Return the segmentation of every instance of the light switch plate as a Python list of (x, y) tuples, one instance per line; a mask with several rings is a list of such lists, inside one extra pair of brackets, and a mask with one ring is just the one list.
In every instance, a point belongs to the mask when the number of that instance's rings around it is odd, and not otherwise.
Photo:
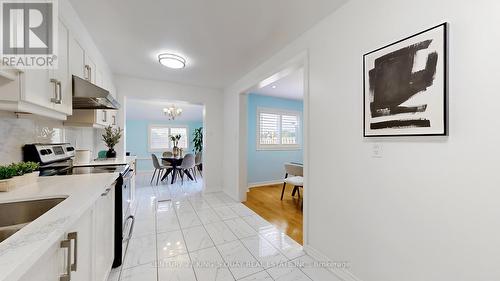
[(383, 145), (378, 143), (374, 144), (373, 143), (372, 150), (372, 158), (376, 159), (380, 159), (383, 158)]

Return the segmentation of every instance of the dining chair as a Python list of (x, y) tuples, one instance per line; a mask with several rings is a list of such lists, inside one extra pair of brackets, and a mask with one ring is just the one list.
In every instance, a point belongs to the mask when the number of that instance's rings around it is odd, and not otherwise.
[(196, 182), (197, 182), (197, 180), (195, 174), (195, 166), (196, 168), (195, 161), (195, 156), (192, 154), (186, 154), (183, 159), (181, 165), (177, 167), (175, 172), (179, 173), (181, 177), (182, 183), (183, 185), (184, 175), (186, 172), (193, 173), (193, 177)]
[(297, 192), (300, 199), (300, 187), (304, 188), (303, 187), (303, 166), (301, 165), (290, 163), (285, 163), (285, 172), (286, 172), (281, 195), (281, 200), (283, 200), (284, 192), (287, 184), (294, 186), (294, 188), (292, 192), (292, 196), (295, 196), (296, 191)]
[(195, 178), (196, 176), (196, 172), (199, 172), (200, 176), (203, 177), (202, 172), (202, 152), (200, 151), (201, 152), (197, 152), (195, 156), (195, 168), (197, 168), (193, 170), (195, 170)]
[[(169, 151), (165, 151), (167, 152), (163, 152), (162, 157), (164, 158), (173, 157), (173, 153)], [(162, 161), (163, 165), (170, 166), (171, 166), (171, 163), (166, 160), (161, 159), (163, 160)]]
[(164, 165), (160, 164), (158, 158), (155, 154), (152, 154), (152, 159), (154, 170), (155, 168), (154, 173), (151, 179), (150, 183), (152, 183), (154, 179), (157, 172), (158, 172), (156, 185), (158, 185), (160, 177), (161, 177), (162, 173), (168, 169), (171, 169), (172, 167), (173, 166)]

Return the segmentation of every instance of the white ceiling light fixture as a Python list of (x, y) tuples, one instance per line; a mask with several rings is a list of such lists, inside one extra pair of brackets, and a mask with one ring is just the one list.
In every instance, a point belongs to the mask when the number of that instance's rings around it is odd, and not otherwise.
[(181, 69), (185, 68), (186, 64), (186, 59), (181, 56), (175, 54), (169, 53), (163, 53), (158, 55), (159, 63), (166, 67), (173, 69)]
[(181, 115), (183, 111), (182, 108), (177, 107), (174, 105), (171, 106), (163, 109), (163, 113), (170, 118), (168, 119), (171, 120), (175, 120), (175, 118), (180, 116)]

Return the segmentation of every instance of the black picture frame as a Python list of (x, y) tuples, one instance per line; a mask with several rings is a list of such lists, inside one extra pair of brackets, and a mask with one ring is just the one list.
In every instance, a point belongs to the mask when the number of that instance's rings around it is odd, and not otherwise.
[[(448, 126), (449, 128), (448, 119), (448, 34), (449, 24), (445, 22), (397, 41), (374, 50), (363, 55), (363, 137), (368, 138), (395, 137), (433, 136), (448, 136)], [(439, 133), (416, 133), (392, 134), (388, 133), (374, 134), (367, 134), (367, 124), (367, 100), (368, 96), (367, 89), (367, 57), (375, 53), (404, 42), (439, 28), (443, 28), (442, 37), (443, 42), (442, 57), (443, 62), (442, 71), (443, 71), (442, 75), (443, 83), (442, 96), (443, 106), (442, 113), (443, 131)]]

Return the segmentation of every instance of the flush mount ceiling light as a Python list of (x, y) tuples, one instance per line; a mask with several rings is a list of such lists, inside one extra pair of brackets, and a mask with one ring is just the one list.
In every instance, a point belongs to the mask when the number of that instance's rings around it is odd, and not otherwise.
[(163, 113), (170, 118), (168, 119), (171, 120), (175, 120), (175, 118), (181, 115), (183, 111), (181, 108), (177, 107), (174, 105), (171, 106), (163, 109)]
[(158, 55), (159, 63), (166, 67), (173, 69), (180, 69), (185, 68), (186, 63), (186, 59), (178, 55), (170, 53), (163, 53)]

